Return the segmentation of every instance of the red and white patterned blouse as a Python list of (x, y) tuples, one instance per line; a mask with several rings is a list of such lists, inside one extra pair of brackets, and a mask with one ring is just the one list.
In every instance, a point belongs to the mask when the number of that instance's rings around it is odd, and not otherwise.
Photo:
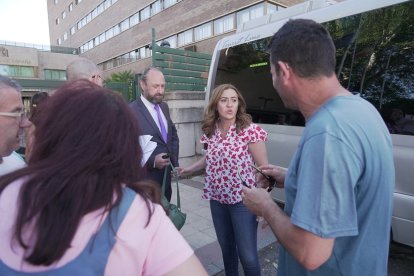
[(253, 169), (250, 165), (255, 163), (248, 149), (248, 144), (267, 140), (267, 132), (257, 125), (252, 123), (246, 128), (242, 130), (237, 135), (236, 128), (236, 124), (232, 125), (228, 131), (225, 139), (221, 139), (221, 132), (217, 126), (213, 135), (209, 138), (204, 134), (199, 142), (207, 144), (206, 163), (206, 169), (205, 182), (202, 199), (215, 200), (225, 204), (235, 204), (242, 201), (241, 194), (242, 188), (242, 182), (237, 174), (238, 170), (242, 178), (246, 181), (249, 186), (256, 186), (255, 176)]

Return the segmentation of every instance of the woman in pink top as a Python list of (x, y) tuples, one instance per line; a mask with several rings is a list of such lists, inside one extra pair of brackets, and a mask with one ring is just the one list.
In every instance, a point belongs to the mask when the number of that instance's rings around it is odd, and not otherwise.
[(61, 88), (45, 102), (37, 119), (33, 151), (27, 167), (0, 178), (0, 275), (190, 275), (206, 275), (205, 271), (192, 250), (175, 228), (159, 204), (160, 192), (150, 183), (139, 182), (142, 174), (140, 167), (142, 151), (139, 145), (139, 128), (127, 104), (118, 94), (87, 81), (83, 80), (70, 83)]
[(210, 207), (216, 233), (222, 252), (226, 275), (238, 275), (238, 266), (239, 256), (245, 275), (260, 275), (261, 271), (257, 251), (257, 224), (256, 216), (245, 207), (242, 201), (241, 195), (243, 179), (249, 187), (256, 186), (255, 176), (252, 166), (255, 162), (259, 166), (267, 164), (267, 155), (264, 142), (267, 138), (267, 133), (260, 127), (252, 122), (251, 117), (246, 112), (246, 103), (237, 88), (230, 84), (223, 84), (214, 89), (204, 116), (202, 127), (204, 134), (201, 139), (201, 143), (206, 144), (207, 154), (188, 168), (179, 168), (179, 173), (184, 176), (205, 168), (205, 185), (202, 198), (210, 200)]

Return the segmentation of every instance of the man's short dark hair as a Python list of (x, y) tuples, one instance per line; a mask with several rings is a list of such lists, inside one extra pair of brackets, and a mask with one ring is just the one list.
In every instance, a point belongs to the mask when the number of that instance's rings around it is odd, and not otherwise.
[(269, 47), (271, 63), (275, 66), (277, 74), (279, 71), (278, 61), (287, 62), (297, 76), (305, 78), (309, 78), (321, 76), (331, 76), (335, 71), (335, 63), (336, 65), (335, 54), (336, 50), (329, 32), (320, 24), (312, 20), (304, 19), (290, 20), (281, 27), (273, 36), (268, 47)]

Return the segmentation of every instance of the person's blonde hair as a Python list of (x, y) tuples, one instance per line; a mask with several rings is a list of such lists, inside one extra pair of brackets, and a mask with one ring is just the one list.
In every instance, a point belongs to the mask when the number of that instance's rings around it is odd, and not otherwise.
[(202, 132), (210, 138), (214, 132), (216, 124), (219, 119), (219, 114), (217, 110), (217, 105), (224, 91), (228, 89), (232, 89), (236, 92), (238, 99), (238, 107), (236, 115), (236, 128), (237, 134), (243, 129), (250, 125), (252, 119), (250, 115), (246, 113), (246, 103), (242, 95), (238, 89), (234, 85), (230, 84), (221, 84), (214, 89), (211, 97), (207, 107), (204, 113), (204, 118), (202, 124)]

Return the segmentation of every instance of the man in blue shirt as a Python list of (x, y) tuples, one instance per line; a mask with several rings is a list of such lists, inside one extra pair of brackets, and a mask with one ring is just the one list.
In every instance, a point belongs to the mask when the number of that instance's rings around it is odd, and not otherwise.
[(264, 173), (272, 176), (280, 186), (285, 186), (286, 203), (284, 212), (279, 208), (265, 190), (243, 188), (243, 203), (256, 214), (264, 217), (271, 227), (281, 245), (278, 275), (387, 275), (387, 266), (395, 176), (391, 137), (377, 110), (370, 103), (359, 97), (354, 96), (341, 86), (335, 74), (335, 47), (329, 34), (323, 26), (311, 20), (298, 19), (288, 21), (273, 37), (270, 43), (271, 70), (273, 85), (281, 97), (286, 107), (300, 111), (306, 119), (306, 126), (297, 150), (287, 170), (283, 168), (271, 165), (262, 166)]

